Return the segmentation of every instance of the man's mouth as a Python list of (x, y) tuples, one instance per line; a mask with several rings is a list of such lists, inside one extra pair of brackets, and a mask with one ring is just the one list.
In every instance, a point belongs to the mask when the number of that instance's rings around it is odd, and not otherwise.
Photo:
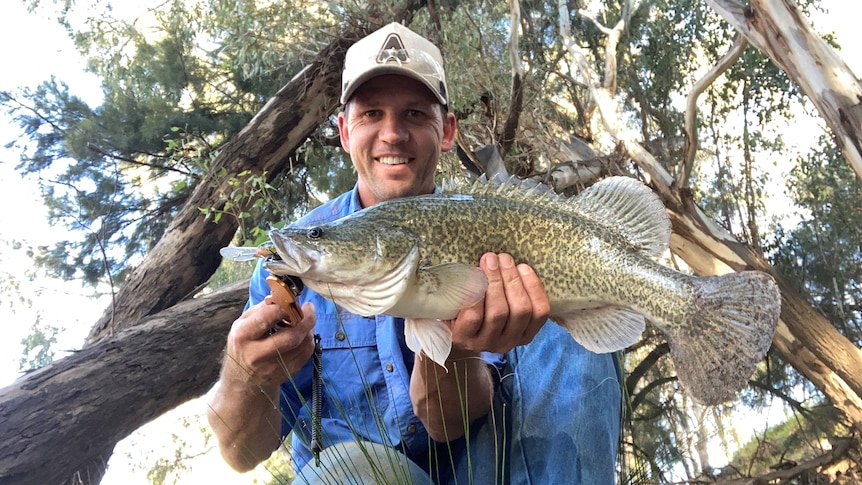
[(383, 164), (390, 165), (395, 165), (406, 164), (411, 160), (409, 158), (405, 157), (383, 156), (383, 157), (376, 158), (378, 162)]

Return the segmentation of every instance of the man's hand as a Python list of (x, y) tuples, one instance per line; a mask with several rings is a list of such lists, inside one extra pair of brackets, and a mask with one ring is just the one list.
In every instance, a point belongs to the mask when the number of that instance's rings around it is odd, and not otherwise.
[[(268, 296), (266, 300), (249, 308), (234, 322), (228, 335), (221, 381), (233, 381), (246, 382), (267, 389), (279, 386), (291, 375), (297, 374), (311, 356), (314, 350), (313, 329), (316, 321), (313, 304), (307, 303), (303, 308), (304, 318), (299, 322), (291, 322), (289, 326), (282, 326), (287, 314)], [(278, 329), (273, 334), (272, 329)]]
[[(220, 381), (210, 402), (208, 420), (218, 439), (221, 452), (225, 461), (238, 471), (248, 471), (267, 458), (278, 445), (281, 438), (282, 417), (278, 408), (280, 385), (292, 375), (297, 374), (312, 355), (314, 349), (313, 330), (316, 321), (314, 307), (310, 302), (303, 305), (304, 318), (299, 322), (291, 322), (291, 326), (281, 327), (277, 324), (288, 316), (270, 297), (264, 301), (251, 307), (234, 322), (228, 335)], [(273, 334), (272, 328), (279, 329)]]
[(451, 324), (453, 347), (468, 350), (504, 353), (519, 345), (530, 343), (549, 317), (550, 307), (547, 295), (540, 280), (531, 267), (525, 264), (516, 265), (513, 258), (508, 254), (485, 253), (480, 260), (480, 266), (486, 273), (489, 283), (485, 298), (472, 307), (462, 310)]

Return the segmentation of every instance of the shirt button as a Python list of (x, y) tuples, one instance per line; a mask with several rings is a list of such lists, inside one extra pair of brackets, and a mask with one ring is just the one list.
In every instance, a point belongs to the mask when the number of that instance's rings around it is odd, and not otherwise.
[(415, 433), (416, 429), (416, 428), (415, 424), (411, 424), (407, 427), (406, 431), (408, 434), (412, 434)]
[(338, 331), (335, 335), (336, 340), (340, 341), (344, 341), (346, 337), (346, 334), (342, 331)]
[(391, 363), (386, 363), (385, 365), (385, 369), (389, 372), (393, 372), (394, 368), (393, 364)]

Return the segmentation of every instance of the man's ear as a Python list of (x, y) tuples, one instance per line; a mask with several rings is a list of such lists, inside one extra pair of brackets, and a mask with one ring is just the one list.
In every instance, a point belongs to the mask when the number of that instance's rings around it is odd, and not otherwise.
[(350, 153), (349, 142), (349, 135), (345, 110), (338, 114), (338, 127), (341, 144), (346, 153)]
[(447, 111), (444, 116), (443, 131), (443, 136), (441, 142), (441, 147), (442, 151), (446, 152), (450, 150), (454, 143), (457, 127), (457, 121), (455, 115), (452, 113)]

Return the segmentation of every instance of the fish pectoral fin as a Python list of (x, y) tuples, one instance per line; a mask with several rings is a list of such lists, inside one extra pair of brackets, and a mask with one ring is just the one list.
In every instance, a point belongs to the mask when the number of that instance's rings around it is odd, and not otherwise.
[(608, 353), (624, 349), (636, 343), (645, 329), (645, 321), (642, 315), (632, 310), (623, 307), (609, 306), (600, 308), (575, 310), (560, 316), (552, 316), (554, 321), (568, 330), (574, 339), (588, 350), (597, 353)]
[[(444, 263), (436, 265), (420, 268), (418, 272), (418, 285), (416, 302), (431, 309), (434, 316), (443, 319), (455, 318), (460, 310), (472, 306), (484, 298), (488, 285), (487, 275), (480, 268), (460, 263)], [(418, 312), (414, 314), (423, 314)]]
[(441, 320), (435, 319), (411, 319), (409, 318), (405, 320), (405, 337), (408, 347), (417, 355), (422, 352), (435, 363), (446, 369), (445, 362), (451, 352), (452, 342), (451, 331), (446, 323)]

